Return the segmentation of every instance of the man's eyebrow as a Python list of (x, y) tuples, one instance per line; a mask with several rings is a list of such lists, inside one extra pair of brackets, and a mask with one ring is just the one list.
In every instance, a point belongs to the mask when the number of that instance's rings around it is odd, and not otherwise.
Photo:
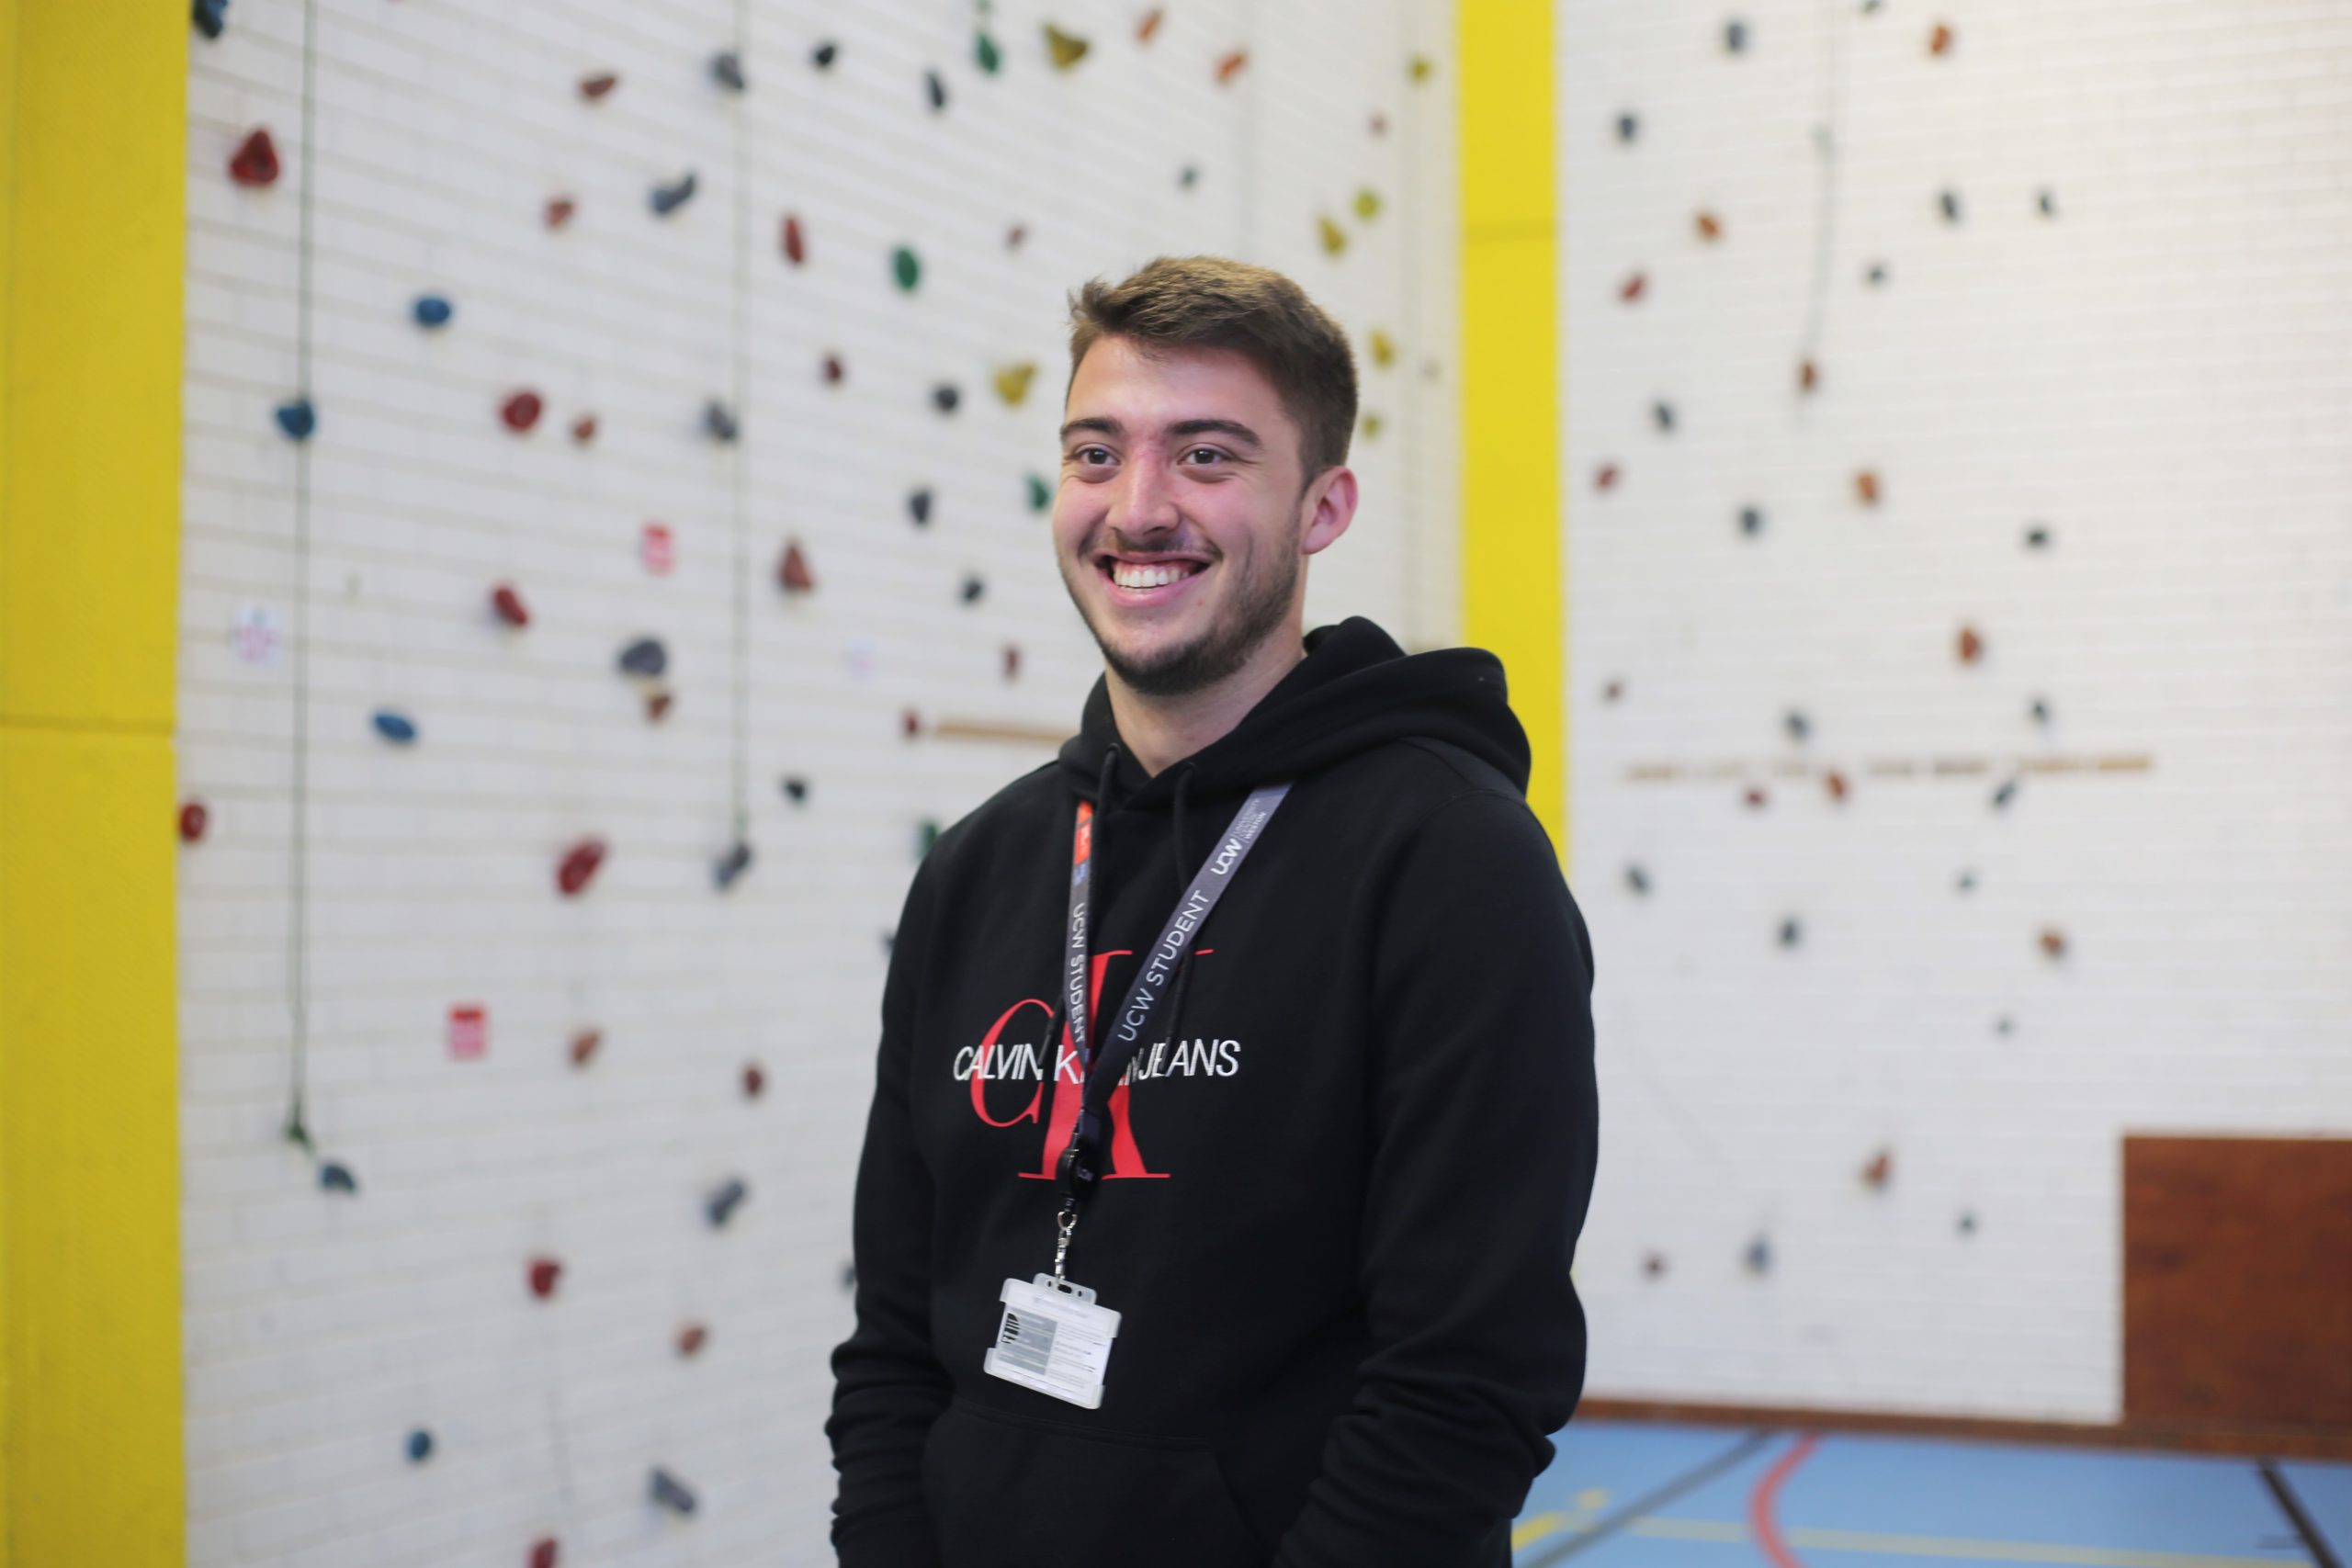
[[(1252, 447), (1262, 447), (1263, 442), (1253, 430), (1239, 422), (1212, 417), (1173, 422), (1165, 427), (1164, 434), (1178, 438), (1205, 434), (1223, 434)], [(1117, 419), (1107, 416), (1083, 416), (1068, 422), (1061, 428), (1060, 436), (1065, 442), (1073, 433), (1083, 430), (1099, 432), (1115, 438), (1125, 434), (1125, 427)]]

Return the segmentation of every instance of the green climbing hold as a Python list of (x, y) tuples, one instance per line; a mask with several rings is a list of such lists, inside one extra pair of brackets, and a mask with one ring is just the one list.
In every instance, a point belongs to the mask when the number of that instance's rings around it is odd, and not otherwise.
[(917, 286), (921, 274), (920, 262), (911, 248), (902, 245), (894, 251), (893, 261), (894, 275), (899, 287), (903, 290), (911, 292)]
[(1028, 502), (1033, 511), (1042, 512), (1047, 509), (1051, 501), (1051, 490), (1046, 480), (1040, 475), (1032, 473), (1027, 476)]
[(1001, 59), (998, 46), (991, 36), (985, 30), (976, 32), (975, 46), (975, 60), (984, 73), (993, 75), (1001, 70)]

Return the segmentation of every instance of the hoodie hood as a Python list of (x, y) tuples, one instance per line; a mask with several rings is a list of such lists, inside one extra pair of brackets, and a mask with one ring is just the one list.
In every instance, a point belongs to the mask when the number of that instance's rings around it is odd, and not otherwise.
[(1118, 747), (1105, 793), (1121, 807), (1149, 807), (1170, 799), (1181, 781), (1196, 799), (1237, 793), (1283, 778), (1295, 778), (1392, 740), (1417, 736), (1453, 742), (1498, 769), (1523, 793), (1530, 773), (1531, 750), (1523, 728), (1507, 704), (1504, 667), (1491, 651), (1464, 646), (1409, 655), (1377, 624), (1359, 615), (1307, 632), (1303, 640), (1307, 654), (1227, 734), (1154, 776), (1148, 777), (1116, 731), (1105, 677), (1098, 677), (1083, 707), (1080, 730), (1059, 750), (1059, 770), (1075, 795), (1107, 808), (1098, 795), (1114, 743)]

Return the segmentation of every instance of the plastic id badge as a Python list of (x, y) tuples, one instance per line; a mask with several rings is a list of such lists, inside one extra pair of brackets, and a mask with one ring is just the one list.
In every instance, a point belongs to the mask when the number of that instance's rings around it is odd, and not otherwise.
[(1006, 1306), (994, 1346), (984, 1354), (986, 1372), (1088, 1409), (1100, 1408), (1107, 1363), (1121, 1314), (1095, 1303), (1091, 1289), (1069, 1284), (1056, 1286), (1051, 1275), (1041, 1272), (1029, 1283), (1008, 1278), (1000, 1294)]

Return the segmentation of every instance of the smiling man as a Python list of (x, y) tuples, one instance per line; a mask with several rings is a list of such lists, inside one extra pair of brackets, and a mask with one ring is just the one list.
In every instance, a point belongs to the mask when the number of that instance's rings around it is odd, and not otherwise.
[(834, 1543), (843, 1568), (1508, 1568), (1510, 1526), (1582, 1391), (1586, 1331), (1569, 1271), (1594, 1173), (1597, 1122), (1589, 933), (1524, 794), (1531, 754), (1492, 654), (1459, 648), (1411, 655), (1361, 616), (1302, 634), (1307, 561), (1347, 532), (1358, 501), (1347, 457), (1357, 386), (1345, 334), (1285, 276), (1233, 260), (1161, 257), (1118, 284), (1088, 283), (1072, 300), (1071, 363), (1052, 532), (1059, 571), (1105, 662), (1073, 739), (939, 837), (909, 889), (883, 996), (880, 1049), (854, 1197), (855, 1332), (833, 1352)]

